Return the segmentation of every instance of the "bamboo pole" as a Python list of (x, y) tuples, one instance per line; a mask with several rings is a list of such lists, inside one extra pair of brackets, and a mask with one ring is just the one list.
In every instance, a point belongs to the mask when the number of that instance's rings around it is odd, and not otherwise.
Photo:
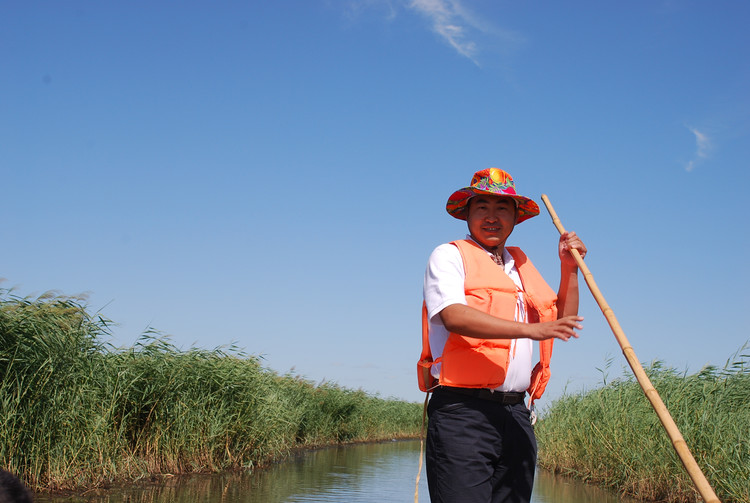
[[(721, 503), (691, 453), (678, 428), (658, 393), (653, 386), (636, 356), (634, 351), (618, 322), (612, 310), (608, 305), (596, 284), (592, 275), (583, 260), (578, 250), (573, 249), (571, 252), (590, 290), (609, 324), (622, 351), (643, 391), (653, 407), (668, 435), (677, 454), (705, 503)], [(542, 199), (560, 235), (566, 232), (561, 222), (546, 195), (542, 194)]]

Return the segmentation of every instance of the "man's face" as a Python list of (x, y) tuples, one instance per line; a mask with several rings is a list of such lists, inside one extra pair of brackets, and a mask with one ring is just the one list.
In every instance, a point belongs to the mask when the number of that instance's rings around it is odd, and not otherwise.
[(479, 195), (471, 198), (468, 207), (467, 224), (472, 237), (486, 248), (494, 248), (498, 246), (504, 246), (516, 223), (517, 213), (515, 201), (508, 197), (488, 195)]

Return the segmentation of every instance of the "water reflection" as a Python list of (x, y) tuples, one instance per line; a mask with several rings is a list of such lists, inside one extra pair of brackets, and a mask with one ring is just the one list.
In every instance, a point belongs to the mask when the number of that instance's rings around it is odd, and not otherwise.
[[(194, 475), (169, 479), (159, 484), (146, 485), (142, 484), (113, 491), (92, 491), (85, 495), (62, 497), (36, 496), (39, 503), (85, 502), (90, 503), (164, 503), (168, 502), (245, 503), (357, 502), (413, 501), (419, 454), (419, 441), (399, 441), (393, 442), (329, 448), (307, 452), (287, 461), (253, 473), (228, 473), (212, 475)], [(429, 501), (424, 473), (420, 485), (420, 503)]]
[[(331, 448), (308, 452), (264, 470), (258, 470), (254, 473), (230, 473), (214, 475), (196, 475), (172, 478), (158, 484), (141, 484), (112, 491), (94, 491), (82, 496), (59, 497), (37, 496), (38, 503), (86, 502), (91, 503), (160, 503), (164, 502), (249, 503), (285, 503), (330, 502), (362, 503), (379, 502), (414, 502), (415, 481), (419, 458), (419, 441), (401, 441), (383, 443)], [(539, 472), (532, 501), (536, 503), (609, 503), (625, 501), (601, 490)], [(419, 490), (419, 503), (426, 503), (430, 500), (423, 470)]]
[(537, 471), (532, 499), (532, 503), (560, 503), (564, 502), (571, 503), (635, 503), (639, 500), (623, 497), (596, 487), (587, 485), (573, 479), (557, 476), (545, 471)]

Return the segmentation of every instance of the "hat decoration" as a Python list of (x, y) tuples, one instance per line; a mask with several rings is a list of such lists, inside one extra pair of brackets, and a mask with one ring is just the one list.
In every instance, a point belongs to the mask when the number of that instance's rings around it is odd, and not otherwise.
[(512, 198), (516, 201), (519, 214), (516, 224), (539, 214), (539, 206), (532, 200), (516, 193), (514, 182), (510, 174), (503, 170), (496, 168), (488, 168), (476, 172), (472, 178), (470, 186), (460, 189), (452, 194), (447, 201), (446, 210), (452, 216), (461, 220), (466, 220), (468, 212), (468, 203), (471, 198), (477, 195), (484, 195), (503, 196)]

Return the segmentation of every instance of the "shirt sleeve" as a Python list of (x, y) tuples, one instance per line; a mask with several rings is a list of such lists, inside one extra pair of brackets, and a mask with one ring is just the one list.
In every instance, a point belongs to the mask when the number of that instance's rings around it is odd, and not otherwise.
[(446, 307), (453, 304), (467, 304), (464, 286), (465, 274), (462, 257), (457, 247), (451, 244), (444, 244), (437, 247), (430, 256), (424, 278), (423, 293), (429, 319), (435, 323), (440, 319), (432, 319)]

